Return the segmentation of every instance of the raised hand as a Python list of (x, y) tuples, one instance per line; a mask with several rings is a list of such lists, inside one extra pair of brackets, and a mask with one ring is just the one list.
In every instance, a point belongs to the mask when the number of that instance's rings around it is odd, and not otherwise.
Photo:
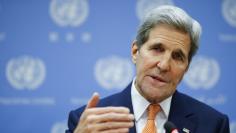
[(133, 114), (130, 114), (130, 112), (128, 108), (124, 107), (96, 107), (99, 101), (99, 94), (95, 92), (89, 101), (85, 109), (80, 118), (80, 120), (74, 132), (75, 133), (127, 133), (129, 130), (134, 124), (133, 122), (134, 118)]

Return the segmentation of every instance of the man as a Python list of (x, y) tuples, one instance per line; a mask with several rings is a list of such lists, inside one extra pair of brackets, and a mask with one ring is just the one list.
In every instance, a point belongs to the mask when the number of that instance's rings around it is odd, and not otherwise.
[[(125, 89), (121, 92), (100, 100), (97, 92), (93, 95), (86, 106), (70, 112), (68, 124), (69, 128), (66, 132), (69, 133), (77, 133), (108, 132), (114, 133), (125, 132), (136, 133), (134, 132), (144, 133), (147, 128), (149, 132), (152, 127), (153, 132), (164, 133), (165, 131), (163, 126), (166, 121), (172, 121), (177, 127), (179, 132), (192, 133), (229, 133), (229, 122), (227, 116), (200, 102), (186, 95), (181, 93), (176, 90), (177, 86), (180, 82), (187, 71), (192, 58), (198, 48), (198, 43), (201, 31), (201, 27), (197, 21), (193, 19), (185, 12), (181, 9), (173, 6), (161, 6), (151, 11), (146, 17), (139, 28), (136, 39), (133, 43), (131, 50), (132, 60), (136, 67), (136, 76), (132, 83)], [(152, 120), (152, 126), (150, 126), (149, 109), (154, 104), (158, 110)]]

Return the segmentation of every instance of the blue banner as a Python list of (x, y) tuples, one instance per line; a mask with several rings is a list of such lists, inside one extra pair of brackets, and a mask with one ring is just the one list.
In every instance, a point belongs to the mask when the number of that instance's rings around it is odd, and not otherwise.
[(69, 111), (85, 104), (94, 91), (99, 92), (102, 97), (121, 91), (125, 87), (131, 82), (135, 75), (135, 68), (131, 60), (131, 44), (135, 37), (140, 22), (147, 11), (153, 8), (164, 4), (175, 5), (185, 10), (202, 25), (203, 31), (200, 43), (200, 48), (197, 55), (193, 59), (188, 72), (177, 89), (182, 91), (228, 115), (230, 119), (230, 123), (231, 133), (236, 133), (236, 114), (235, 103), (236, 99), (235, 95), (236, 91), (234, 74), (236, 73), (236, 0), (228, 0), (207, 1), (171, 0), (93, 0), (0, 0), (0, 117), (0, 131), (4, 133), (64, 133)]

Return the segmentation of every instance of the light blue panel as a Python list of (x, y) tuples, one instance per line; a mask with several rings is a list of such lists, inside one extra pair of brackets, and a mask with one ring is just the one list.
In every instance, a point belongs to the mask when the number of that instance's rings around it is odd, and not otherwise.
[(0, 0), (0, 131), (6, 133), (48, 133), (63, 133), (66, 127), (66, 123), (69, 111), (85, 104), (94, 91), (99, 92), (102, 97), (112, 94), (121, 90), (132, 80), (135, 74), (135, 69), (130, 59), (130, 49), (142, 16), (146, 10), (154, 6), (164, 4), (171, 4), (176, 5), (182, 8), (201, 23), (203, 30), (199, 51), (197, 55), (193, 60), (188, 73), (183, 80), (178, 89), (208, 104), (229, 116), (231, 124), (232, 133), (236, 131), (235, 95), (236, 53), (236, 0), (218, 0), (213, 2), (201, 0), (197, 1), (181, 0), (182, 1), (172, 0), (119, 0), (115, 1), (107, 0), (6, 0)]

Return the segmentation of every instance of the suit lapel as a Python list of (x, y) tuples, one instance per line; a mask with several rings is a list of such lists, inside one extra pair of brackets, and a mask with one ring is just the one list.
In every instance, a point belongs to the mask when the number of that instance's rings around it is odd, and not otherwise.
[[(120, 99), (118, 100), (120, 105), (123, 106), (124, 106), (130, 109), (130, 113), (134, 114), (133, 109), (133, 107), (131, 97), (131, 87), (132, 83), (128, 85), (127, 88), (122, 91), (119, 95)], [(136, 129), (135, 125), (131, 128), (130, 127), (129, 133), (136, 133)], [(133, 122), (135, 123), (135, 121)]]
[(191, 106), (190, 108), (188, 103), (187, 105), (188, 100), (184, 99), (185, 96), (177, 91), (176, 91), (173, 96), (172, 98), (170, 112), (168, 120), (172, 122), (176, 125), (179, 130), (179, 132), (186, 133), (191, 133), (195, 132), (196, 122), (196, 118), (194, 114), (193, 110), (191, 110)]

